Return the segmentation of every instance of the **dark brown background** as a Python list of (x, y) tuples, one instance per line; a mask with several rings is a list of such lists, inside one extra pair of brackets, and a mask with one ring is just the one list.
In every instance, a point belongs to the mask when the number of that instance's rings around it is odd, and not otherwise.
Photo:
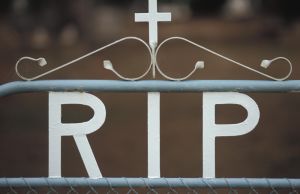
[[(21, 56), (45, 57), (49, 63), (46, 67), (40, 68), (33, 64), (22, 64), (21, 71), (24, 75), (36, 75), (60, 65), (104, 45), (125, 36), (138, 36), (148, 41), (148, 28), (146, 23), (134, 23), (134, 12), (147, 12), (147, 1), (126, 2), (121, 6), (117, 0), (112, 3), (105, 2), (77, 1), (71, 3), (67, 1), (46, 1), (42, 2), (28, 1), (25, 5), (3, 1), (0, 22), (0, 79), (2, 84), (19, 79), (14, 72), (14, 64)], [(186, 4), (170, 1), (159, 1), (159, 10), (171, 11), (173, 18), (172, 23), (159, 23), (159, 41), (171, 36), (183, 36), (256, 69), (278, 76), (284, 76), (288, 71), (287, 65), (281, 62), (275, 63), (267, 70), (259, 68), (260, 60), (283, 56), (288, 57), (293, 63), (294, 70), (290, 79), (300, 79), (299, 54), (300, 24), (293, 4), (287, 6), (281, 1), (273, 1), (267, 5), (255, 6), (251, 12), (240, 14), (230, 11), (225, 11), (221, 1), (197, 5), (196, 0)], [(300, 153), (300, 123), (299, 118), (300, 106), (299, 93), (281, 94), (251, 93), (250, 95), (257, 103), (261, 112), (259, 124), (252, 133), (237, 137), (218, 138), (216, 148), (216, 169), (217, 177), (299, 177)], [(147, 177), (147, 95), (143, 93), (93, 93), (103, 101), (107, 110), (107, 118), (101, 129), (88, 136), (100, 168), (105, 177)], [(48, 176), (48, 93), (34, 93), (8, 96), (0, 99), (0, 177), (25, 176)], [(161, 93), (161, 168), (163, 177), (202, 177), (202, 93)], [(191, 79), (249, 79), (260, 80), (265, 78), (179, 41), (174, 41), (164, 47), (158, 59), (162, 69), (170, 76), (185, 76), (193, 67), (197, 60), (205, 60), (205, 69), (196, 73)], [(118, 71), (124, 75), (135, 76), (142, 74), (147, 67), (149, 59), (145, 49), (138, 43), (128, 41), (43, 78), (44, 79), (117, 79), (114, 75), (102, 67), (102, 60), (110, 59)], [(62, 176), (87, 176), (79, 154), (72, 137), (63, 137), (62, 146)], [(239, 106), (219, 106), (217, 110), (217, 123), (241, 122), (246, 116), (246, 111)], [(83, 122), (92, 116), (92, 111), (85, 107), (77, 106), (65, 106), (63, 112), (63, 122)]]

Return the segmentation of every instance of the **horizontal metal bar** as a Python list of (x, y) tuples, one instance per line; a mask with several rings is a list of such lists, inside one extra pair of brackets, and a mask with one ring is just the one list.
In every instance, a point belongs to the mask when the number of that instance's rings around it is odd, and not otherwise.
[(49, 186), (58, 187), (66, 187), (70, 186), (77, 187), (91, 186), (96, 187), (152, 187), (186, 187), (209, 188), (292, 188), (290, 189), (300, 188), (300, 179), (277, 179), (255, 178), (216, 178), (212, 179), (196, 178), (102, 178), (98, 179), (82, 178), (0, 178), (0, 187), (29, 187), (45, 187)]
[(34, 92), (57, 91), (86, 91), (93, 92), (91, 91), (110, 92), (202, 92), (206, 91), (215, 92), (225, 92), (229, 91), (244, 92), (300, 92), (300, 80), (278, 81), (268, 81), (246, 80), (200, 80), (178, 81), (149, 80), (139, 81), (129, 81), (107, 80), (42, 80), (40, 81), (16, 81), (0, 85), (0, 96), (4, 96), (19, 93)]

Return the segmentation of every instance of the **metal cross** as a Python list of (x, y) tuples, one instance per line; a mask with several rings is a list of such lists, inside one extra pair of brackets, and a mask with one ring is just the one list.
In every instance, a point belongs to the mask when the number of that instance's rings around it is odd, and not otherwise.
[(157, 44), (158, 40), (158, 22), (163, 21), (171, 21), (171, 13), (163, 13), (157, 12), (157, 0), (148, 0), (148, 8), (149, 12), (147, 13), (135, 13), (135, 21), (138, 22), (148, 22), (149, 24), (149, 43), (152, 48), (155, 48)]
[[(149, 117), (148, 124), (148, 177), (153, 178), (160, 178), (160, 115), (160, 92), (148, 92), (148, 119)], [(158, 40), (158, 22), (163, 21), (171, 21), (171, 13), (157, 13), (157, 0), (148, 0), (148, 13), (135, 13), (135, 22), (149, 22), (149, 45), (154, 53)], [(152, 69), (153, 77), (155, 77), (155, 62)]]

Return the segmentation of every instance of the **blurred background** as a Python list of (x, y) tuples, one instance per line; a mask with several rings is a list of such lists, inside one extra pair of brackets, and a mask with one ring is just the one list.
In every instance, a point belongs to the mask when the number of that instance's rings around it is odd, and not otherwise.
[[(144, 0), (72, 0), (0, 0), (0, 75), (1, 84), (20, 79), (15, 74), (14, 67), (17, 60), (22, 56), (45, 57), (49, 65), (42, 68), (31, 62), (20, 63), (20, 72), (25, 76), (35, 76), (125, 36), (136, 36), (148, 41), (148, 23), (134, 23), (134, 13), (148, 12), (148, 2)], [(182, 36), (256, 69), (275, 76), (285, 76), (288, 72), (288, 65), (280, 61), (276, 62), (266, 70), (259, 67), (261, 59), (269, 59), (279, 56), (284, 56), (292, 60), (294, 70), (290, 79), (300, 79), (300, 63), (299, 48), (300, 37), (299, 6), (297, 1), (285, 0), (158, 0), (159, 12), (172, 12), (172, 22), (159, 22), (159, 41), (172, 36)], [(300, 123), (298, 119), (300, 110), (300, 94), (296, 93), (283, 94), (275, 93), (248, 93), (257, 103), (262, 113), (257, 128), (245, 136), (218, 138), (216, 142), (216, 177), (299, 177), (300, 167)], [(92, 93), (103, 101), (107, 110), (107, 117), (104, 125), (96, 132), (88, 136), (103, 176), (110, 177), (147, 177), (147, 95), (143, 93)], [(0, 177), (41, 176), (48, 176), (48, 93), (33, 93), (7, 96), (0, 99)], [(163, 177), (202, 177), (202, 93), (162, 93), (161, 98), (161, 168)], [(134, 77), (143, 73), (147, 67), (149, 59), (146, 48), (138, 42), (126, 41), (43, 78), (44, 79), (118, 79), (112, 73), (103, 68), (102, 61), (108, 59), (112, 61), (116, 70), (125, 76)], [(195, 73), (191, 79), (247, 79), (261, 80), (266, 78), (227, 62), (217, 57), (179, 41), (172, 41), (163, 47), (158, 57), (158, 61), (162, 70), (170, 76), (181, 77), (189, 73), (197, 60), (205, 61), (205, 69)], [(72, 137), (63, 137), (62, 146), (62, 176), (88, 176)], [(235, 123), (243, 121), (248, 114), (241, 106), (217, 106), (217, 123)], [(63, 106), (63, 122), (81, 122), (90, 119), (93, 113), (87, 106)], [(152, 79), (149, 75), (146, 79)]]

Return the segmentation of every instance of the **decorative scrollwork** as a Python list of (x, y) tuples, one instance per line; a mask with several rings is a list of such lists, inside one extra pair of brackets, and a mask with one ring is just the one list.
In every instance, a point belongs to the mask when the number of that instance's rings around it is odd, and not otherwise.
[[(273, 80), (278, 81), (282, 81), (288, 79), (292, 72), (292, 64), (289, 59), (288, 59), (284, 57), (277, 57), (273, 59), (269, 60), (262, 60), (260, 67), (267, 68), (275, 61), (278, 60), (282, 60), (286, 61), (289, 65), (289, 71), (287, 75), (283, 77), (274, 77), (270, 75), (266, 74), (241, 63), (227, 57), (207, 48), (203, 46), (185, 38), (181, 37), (171, 37), (164, 40), (164, 41), (159, 44), (155, 53), (155, 59), (157, 59), (157, 56), (160, 48), (166, 43), (172, 40), (181, 40), (186, 42), (192, 45), (210, 53), (225, 60), (240, 66), (256, 73)], [(156, 60), (155, 61), (156, 67), (161, 75), (167, 79), (172, 80), (179, 81), (187, 79), (198, 69), (200, 69), (204, 68), (204, 62), (200, 61), (197, 62), (194, 69), (186, 76), (182, 78), (173, 78), (169, 76), (168, 76), (160, 69), (158, 64)]]
[(265, 77), (273, 80), (278, 81), (286, 80), (291, 75), (292, 71), (292, 64), (288, 58), (282, 57), (277, 57), (273, 59), (269, 60), (262, 60), (260, 66), (264, 68), (268, 68), (273, 62), (278, 60), (282, 60), (286, 61), (289, 65), (289, 71), (287, 75), (283, 77), (275, 77), (252, 68), (248, 66), (227, 57), (205, 47), (192, 41), (182, 37), (172, 37), (168, 38), (163, 41), (155, 48), (150, 47), (146, 42), (141, 39), (137, 37), (127, 37), (120, 39), (98, 49), (73, 60), (57, 67), (39, 75), (32, 77), (26, 77), (20, 74), (18, 67), (20, 63), (24, 60), (30, 60), (38, 63), (38, 65), (43, 66), (47, 65), (45, 58), (39, 58), (23, 57), (18, 60), (15, 67), (16, 73), (21, 79), (28, 81), (34, 80), (38, 79), (72, 64), (103, 50), (107, 48), (115, 45), (126, 40), (135, 40), (140, 42), (145, 45), (149, 53), (151, 58), (148, 67), (145, 72), (141, 75), (135, 78), (131, 78), (121, 75), (118, 71), (114, 69), (113, 65), (110, 60), (104, 60), (103, 63), (104, 68), (111, 71), (118, 77), (123, 80), (134, 81), (142, 79), (152, 70), (153, 78), (155, 78), (155, 73), (157, 69), (158, 73), (168, 80), (176, 81), (180, 81), (188, 79), (192, 75), (199, 69), (204, 69), (204, 61), (197, 61), (195, 65), (193, 70), (187, 75), (180, 78), (176, 78), (169, 76), (161, 70), (159, 65), (157, 61), (157, 58), (160, 48), (168, 42), (172, 40), (181, 40), (189, 44), (201, 49), (225, 60), (244, 68), (261, 75)]
[[(37, 62), (39, 66), (43, 66), (47, 65), (45, 58), (36, 58), (28, 57), (26, 56), (19, 59), (16, 64), (15, 67), (16, 74), (22, 79), (26, 81), (30, 81), (38, 79), (68, 66), (88, 57), (105, 49), (113, 46), (126, 40), (135, 40), (140, 42), (144, 45), (145, 45), (150, 54), (150, 56), (152, 52), (150, 48), (146, 42), (141, 39), (137, 37), (125, 37), (106, 45), (86, 54), (80, 57), (68, 62), (61, 65), (48, 71), (43, 73), (36, 76), (30, 77), (23, 76), (19, 71), (19, 65), (22, 61), (26, 60), (30, 60), (34, 62)], [(150, 65), (144, 74), (136, 78), (127, 78), (121, 75), (115, 70), (114, 69), (111, 63), (107, 60), (104, 61), (104, 68), (105, 68), (114, 72), (120, 79), (127, 80), (138, 80), (143, 78), (150, 70), (153, 63), (152, 60), (152, 56), (151, 58)]]

